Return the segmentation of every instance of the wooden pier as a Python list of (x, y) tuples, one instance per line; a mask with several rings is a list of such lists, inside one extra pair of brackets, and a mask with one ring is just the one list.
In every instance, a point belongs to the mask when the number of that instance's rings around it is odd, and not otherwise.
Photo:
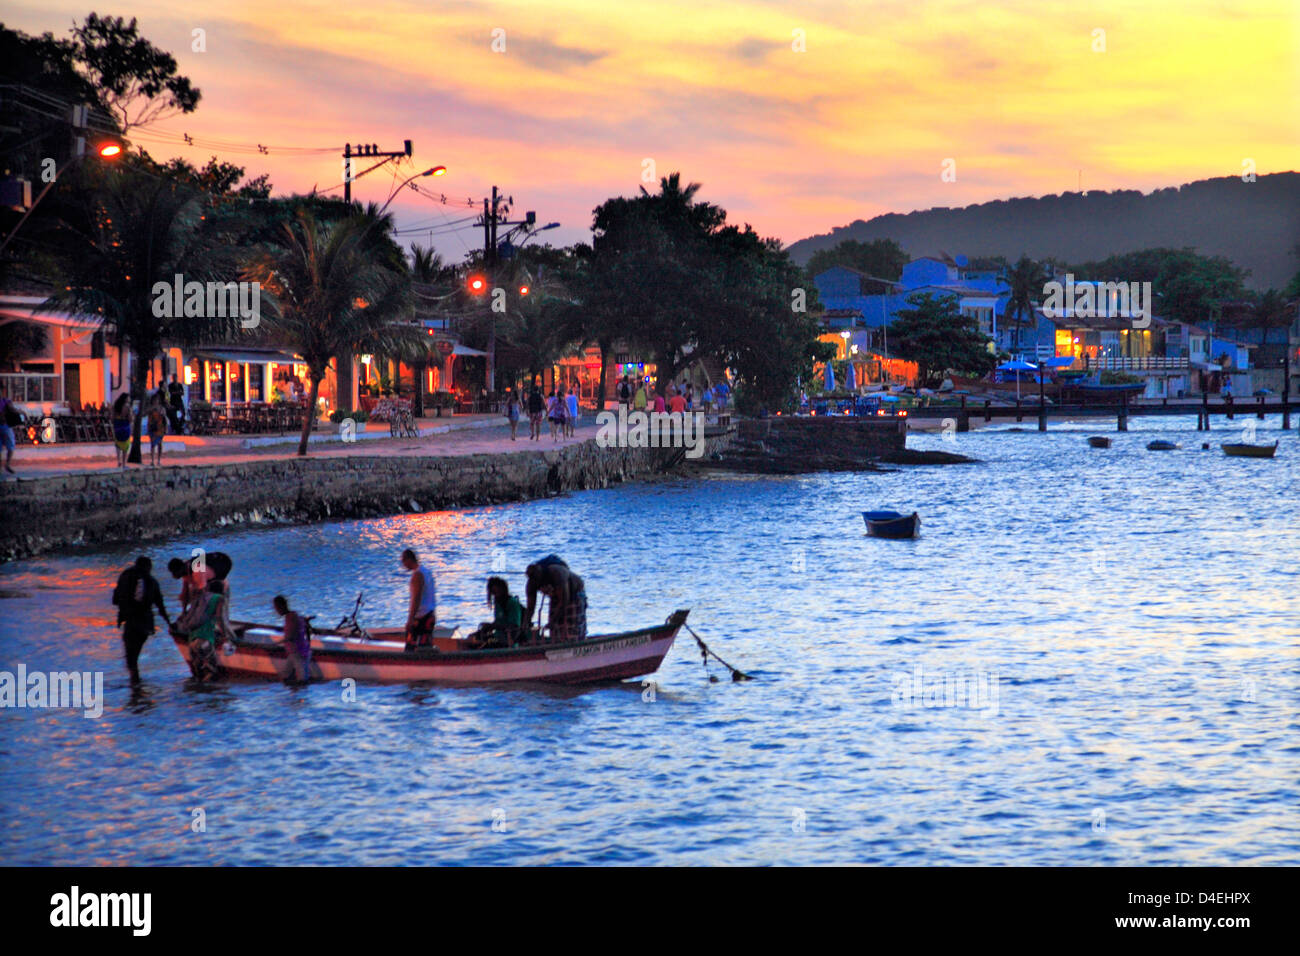
[(1269, 401), (1264, 395), (1238, 400), (1231, 397), (1213, 402), (1206, 396), (1198, 403), (1165, 399), (1161, 404), (1130, 403), (1125, 397), (1119, 403), (1043, 405), (1018, 401), (1012, 406), (995, 406), (987, 399), (980, 405), (969, 403), (964, 395), (959, 406), (933, 406), (908, 409), (907, 414), (910, 419), (955, 419), (957, 432), (969, 432), (972, 417), (989, 423), (995, 419), (1022, 421), (1027, 417), (1036, 419), (1039, 431), (1046, 431), (1048, 418), (1115, 418), (1118, 432), (1128, 431), (1128, 418), (1136, 416), (1156, 416), (1197, 415), (1197, 431), (1210, 431), (1211, 416), (1219, 415), (1230, 422), (1237, 417), (1253, 416), (1260, 420), (1271, 414), (1281, 414), (1283, 430), (1289, 430), (1295, 405), (1286, 394), (1282, 399)]

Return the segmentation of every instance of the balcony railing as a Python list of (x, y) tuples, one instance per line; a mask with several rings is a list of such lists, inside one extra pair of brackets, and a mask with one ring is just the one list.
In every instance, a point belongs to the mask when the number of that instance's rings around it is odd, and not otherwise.
[(1106, 371), (1185, 371), (1189, 369), (1188, 357), (1149, 356), (1145, 357), (1103, 356), (1088, 361), (1087, 368)]

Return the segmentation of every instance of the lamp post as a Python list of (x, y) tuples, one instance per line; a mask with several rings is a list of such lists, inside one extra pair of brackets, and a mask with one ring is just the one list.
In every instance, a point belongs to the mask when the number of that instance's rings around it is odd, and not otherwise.
[[(33, 212), (37, 206), (58, 180), (61, 174), (87, 157), (88, 153), (76, 156), (64, 165), (63, 169), (56, 171), (55, 176), (45, 186), (30, 207), (26, 211), (23, 216), (0, 245), (0, 253), (4, 250)], [(122, 148), (120, 144), (111, 141), (100, 144), (95, 153), (105, 160), (115, 160), (122, 155)]]
[(379, 212), (382, 216), (399, 192), (416, 178), (445, 175), (447, 171), (445, 166), (439, 165), (414, 174), (406, 179), (398, 186), (394, 190)]

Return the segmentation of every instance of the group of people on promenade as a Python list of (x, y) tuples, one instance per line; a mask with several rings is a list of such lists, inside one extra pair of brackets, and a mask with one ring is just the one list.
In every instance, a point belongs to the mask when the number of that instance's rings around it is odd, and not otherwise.
[[(223, 644), (236, 642), (236, 632), (230, 621), (231, 588), (229, 575), (234, 563), (223, 552), (212, 552), (190, 559), (172, 558), (167, 566), (172, 577), (180, 582), (178, 600), (181, 610), (174, 621), (168, 613), (160, 584), (152, 575), (152, 559), (142, 555), (120, 574), (112, 593), (131, 683), (140, 683), (138, 660), (147, 639), (156, 632), (155, 610), (174, 636), (185, 641), (193, 679), (203, 684), (223, 677), (218, 650)], [(496, 575), (487, 580), (487, 599), (493, 610), (493, 621), (482, 624), (469, 639), (470, 648), (504, 648), (529, 644), (580, 641), (587, 637), (587, 604), (584, 581), (553, 553), (526, 567), (526, 607), (511, 592), (505, 579)], [(407, 649), (436, 649), (437, 598), (435, 577), (411, 549), (405, 549), (400, 560), (407, 574), (408, 604), (404, 635)], [(311, 672), (310, 618), (293, 611), (284, 595), (274, 596), (271, 607), (284, 623), (281, 638), (292, 672), (289, 683), (309, 683)], [(542, 597), (550, 601), (546, 628), (533, 628), (530, 623)]]
[[(138, 409), (126, 391), (112, 403), (109, 415), (118, 468), (127, 468), (136, 414), (142, 415), (142, 433), (149, 438), (150, 466), (161, 466), (165, 435), (170, 434), (183, 434), (185, 421), (185, 387), (173, 373), (171, 382), (150, 393)], [(0, 384), (0, 453), (4, 456), (3, 469), (8, 474), (16, 474), (12, 466), (16, 443), (16, 431), (23, 423), (23, 414), (9, 396), (4, 385)]]
[(580, 418), (579, 398), (577, 392), (562, 384), (552, 389), (548, 395), (544, 395), (540, 386), (535, 380), (525, 396), (512, 390), (507, 391), (505, 415), (509, 423), (512, 441), (517, 439), (517, 428), (522, 415), (527, 414), (530, 429), (529, 440), (540, 440), (544, 418), (548, 422), (552, 441), (574, 437), (576, 425)]
[[(649, 377), (635, 377), (624, 375), (620, 380), (617, 387), (618, 402), (621, 408), (644, 412), (671, 413), (693, 412), (697, 410), (694, 383), (684, 382), (669, 385), (665, 394), (655, 390), (653, 380)], [(708, 386), (699, 397), (699, 405), (706, 414), (712, 414), (715, 408), (721, 413), (726, 410), (730, 390), (724, 381)]]

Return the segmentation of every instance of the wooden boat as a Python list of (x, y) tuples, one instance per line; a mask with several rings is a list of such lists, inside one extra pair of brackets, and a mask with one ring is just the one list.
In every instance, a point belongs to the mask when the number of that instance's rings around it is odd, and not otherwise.
[(1112, 438), (1104, 436), (1090, 436), (1087, 440), (1090, 447), (1097, 448), (1110, 448), (1112, 444)]
[(868, 535), (881, 538), (898, 539), (910, 539), (918, 536), (921, 520), (917, 512), (907, 515), (893, 511), (864, 511), (863, 515)]
[(1244, 443), (1225, 443), (1221, 446), (1226, 455), (1237, 457), (1268, 458), (1273, 458), (1279, 445), (1276, 440), (1272, 445), (1260, 445)]
[[(581, 642), (525, 645), (511, 648), (473, 649), (456, 628), (436, 627), (433, 646), (407, 650), (402, 629), (376, 629), (363, 636), (327, 630), (314, 631), (311, 642), (311, 679), (330, 681), (347, 678), (379, 683), (430, 682), (453, 684), (477, 684), (507, 682), (541, 682), (577, 684), (619, 680), (654, 673), (670, 649), (689, 612), (677, 609), (663, 624), (632, 631), (591, 637)], [(292, 676), (292, 667), (280, 638), (282, 627), (245, 622), (231, 622), (238, 638), (218, 649), (218, 660), (230, 676), (282, 679)], [(188, 665), (190, 648), (183, 638), (173, 637)]]
[(1147, 444), (1146, 449), (1152, 451), (1160, 451), (1177, 450), (1182, 447), (1177, 443), (1165, 440), (1153, 440)]

